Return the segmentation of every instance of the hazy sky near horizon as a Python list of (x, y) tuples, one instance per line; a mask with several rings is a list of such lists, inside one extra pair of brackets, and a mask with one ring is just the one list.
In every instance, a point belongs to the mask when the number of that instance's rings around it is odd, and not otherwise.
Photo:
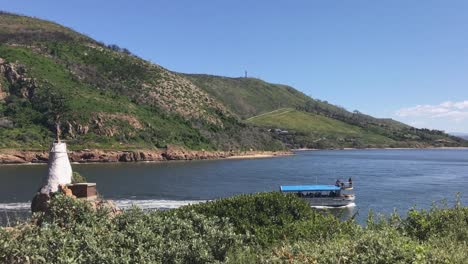
[(139, 56), (174, 71), (190, 73), (204, 73), (235, 77), (242, 76), (247, 69), (249, 76), (257, 77), (270, 82), (288, 84), (313, 97), (342, 106), (351, 111), (356, 109), (377, 117), (390, 117), (415, 126), (439, 129), (449, 132), (468, 132), (468, 1), (397, 0), (379, 1), (220, 1), (212, 0), (190, 1), (145, 1), (141, 0), (125, 1), (118, 0), (110, 1), (22, 1), (0, 0), (0, 10), (38, 17), (56, 22), (72, 28), (106, 44), (117, 44), (128, 49)]

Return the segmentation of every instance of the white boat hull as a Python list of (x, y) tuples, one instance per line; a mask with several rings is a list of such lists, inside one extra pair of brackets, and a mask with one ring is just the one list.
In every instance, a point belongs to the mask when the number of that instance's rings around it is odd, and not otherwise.
[(354, 203), (355, 198), (356, 197), (353, 196), (349, 197), (306, 197), (302, 198), (304, 199), (313, 207), (317, 206), (318, 207), (340, 207), (349, 206), (349, 205)]

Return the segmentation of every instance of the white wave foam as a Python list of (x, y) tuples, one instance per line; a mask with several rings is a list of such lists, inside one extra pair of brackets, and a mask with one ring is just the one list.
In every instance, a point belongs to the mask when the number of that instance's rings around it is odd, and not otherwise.
[(345, 208), (349, 208), (354, 207), (357, 205), (354, 203), (350, 203), (350, 204), (343, 206), (334, 207), (332, 206), (311, 206), (312, 208), (321, 209), (331, 209), (338, 208), (336, 209)]
[(0, 211), (9, 210), (30, 210), (31, 206), (31, 203), (27, 202), (29, 203), (0, 203)]
[[(172, 209), (191, 204), (195, 204), (208, 201), (206, 200), (161, 200), (151, 199), (147, 200), (129, 199), (112, 200), (117, 206), (117, 207), (121, 209), (127, 209), (134, 205), (141, 208), (145, 210), (152, 209)], [(5, 210), (10, 211), (23, 211), (30, 210), (31, 206), (30, 201), (25, 203), (0, 203), (0, 212)]]
[(143, 209), (172, 209), (191, 204), (197, 204), (202, 202), (206, 202), (206, 200), (141, 200), (125, 199), (120, 200), (114, 200), (117, 206), (122, 209), (127, 209), (134, 205)]

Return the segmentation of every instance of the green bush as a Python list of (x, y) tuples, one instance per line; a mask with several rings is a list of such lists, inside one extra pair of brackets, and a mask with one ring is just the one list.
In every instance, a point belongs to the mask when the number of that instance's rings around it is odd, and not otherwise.
[(458, 241), (468, 241), (468, 207), (463, 207), (457, 206), (455, 209), (451, 208), (439, 208), (434, 205), (429, 211), (425, 210), (418, 211), (414, 209), (408, 211), (407, 217), (401, 221), (399, 228), (404, 232), (410, 236), (422, 240), (426, 240), (432, 237), (448, 236), (455, 233), (454, 238)]
[(105, 208), (93, 209), (88, 202), (74, 199), (61, 195), (55, 195), (51, 200), (49, 211), (43, 214), (34, 215), (32, 223), (21, 225), (10, 231), (0, 229), (0, 263), (178, 263), (206, 263), (223, 261), (230, 250), (240, 245), (242, 236), (236, 234), (232, 225), (225, 219), (217, 217), (209, 217), (193, 212), (184, 211), (184, 218), (176, 214), (168, 215), (157, 212), (145, 213), (140, 209), (134, 208), (113, 217)]
[[(267, 243), (279, 238), (283, 235), (286, 227), (296, 221), (312, 217), (314, 213), (306, 202), (293, 195), (285, 195), (278, 192), (270, 193), (259, 193), (251, 195), (241, 195), (213, 201), (189, 206), (179, 209), (183, 212), (193, 210), (207, 216), (216, 216), (226, 218), (233, 224), (237, 233), (252, 235), (256, 236), (256, 241), (262, 243)], [(170, 214), (174, 212), (167, 212)]]
[(90, 226), (94, 226), (107, 222), (110, 211), (108, 207), (101, 207), (93, 208), (91, 204), (85, 201), (65, 196), (63, 194), (57, 193), (50, 200), (47, 212), (34, 215), (34, 220), (40, 225), (56, 225), (62, 228), (72, 229), (79, 225)]
[(328, 263), (332, 264), (337, 263), (425, 263), (425, 248), (421, 246), (415, 241), (403, 236), (394, 230), (386, 230), (362, 232), (351, 239), (340, 238), (331, 240), (326, 242), (322, 240), (314, 240), (302, 241), (297, 243), (285, 244), (275, 248), (271, 251), (267, 251), (262, 254), (256, 256), (256, 262), (265, 263)]
[(139, 209), (134, 208), (127, 212), (116, 217), (117, 231), (132, 241), (138, 242), (137, 244), (127, 245), (133, 248), (130, 252), (143, 252), (156, 261), (164, 263), (203, 263), (223, 260), (230, 249), (239, 245), (241, 241), (241, 236), (235, 234), (233, 227), (227, 220), (216, 217), (207, 217), (193, 211), (185, 212), (182, 218), (178, 214), (164, 215), (158, 212), (144, 213)]
[(353, 221), (345, 222), (341, 222), (335, 217), (329, 214), (323, 214), (312, 209), (307, 202), (293, 194), (285, 194), (278, 192), (270, 192), (235, 196), (201, 204), (197, 204), (181, 208), (179, 210), (166, 212), (168, 213), (189, 211), (193, 210), (207, 216), (214, 216), (226, 218), (233, 224), (237, 233), (242, 234), (247, 234), (245, 242), (254, 243), (264, 247), (282, 240), (287, 239), (293, 241), (301, 239), (314, 239), (324, 237), (330, 237), (339, 233), (352, 233), (352, 230), (357, 226)]
[(0, 228), (0, 263), (218, 263), (222, 262), (233, 263), (465, 263), (468, 258), (467, 236), (468, 232), (467, 208), (459, 205), (453, 208), (434, 207), (428, 211), (411, 210), (405, 219), (396, 214), (376, 220), (370, 213), (367, 227), (361, 227), (353, 221), (341, 221), (331, 215), (312, 210), (304, 201), (293, 195), (286, 195), (276, 192), (243, 195), (185, 207), (163, 212), (159, 211), (147, 212), (135, 207), (116, 215), (111, 214), (110, 210), (100, 207), (96, 209), (87, 202), (60, 195), (53, 195), (48, 212), (34, 215), (31, 222), (18, 225), (12, 229)]
[(86, 183), (87, 181), (87, 179), (78, 172), (73, 172), (72, 177), (72, 183)]

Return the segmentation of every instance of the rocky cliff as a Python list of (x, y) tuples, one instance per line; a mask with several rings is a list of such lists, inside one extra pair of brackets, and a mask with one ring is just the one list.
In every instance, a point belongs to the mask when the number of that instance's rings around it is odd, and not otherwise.
[[(190, 150), (176, 146), (171, 146), (165, 149), (151, 150), (119, 151), (91, 149), (87, 149), (78, 151), (69, 151), (69, 158), (71, 162), (82, 163), (105, 162), (131, 162), (185, 160), (223, 159), (225, 158), (242, 157), (247, 158), (280, 156), (293, 154), (288, 151), (221, 151)], [(0, 164), (16, 164), (39, 163), (48, 163), (48, 152), (44, 151), (29, 151), (3, 150), (0, 153)]]

